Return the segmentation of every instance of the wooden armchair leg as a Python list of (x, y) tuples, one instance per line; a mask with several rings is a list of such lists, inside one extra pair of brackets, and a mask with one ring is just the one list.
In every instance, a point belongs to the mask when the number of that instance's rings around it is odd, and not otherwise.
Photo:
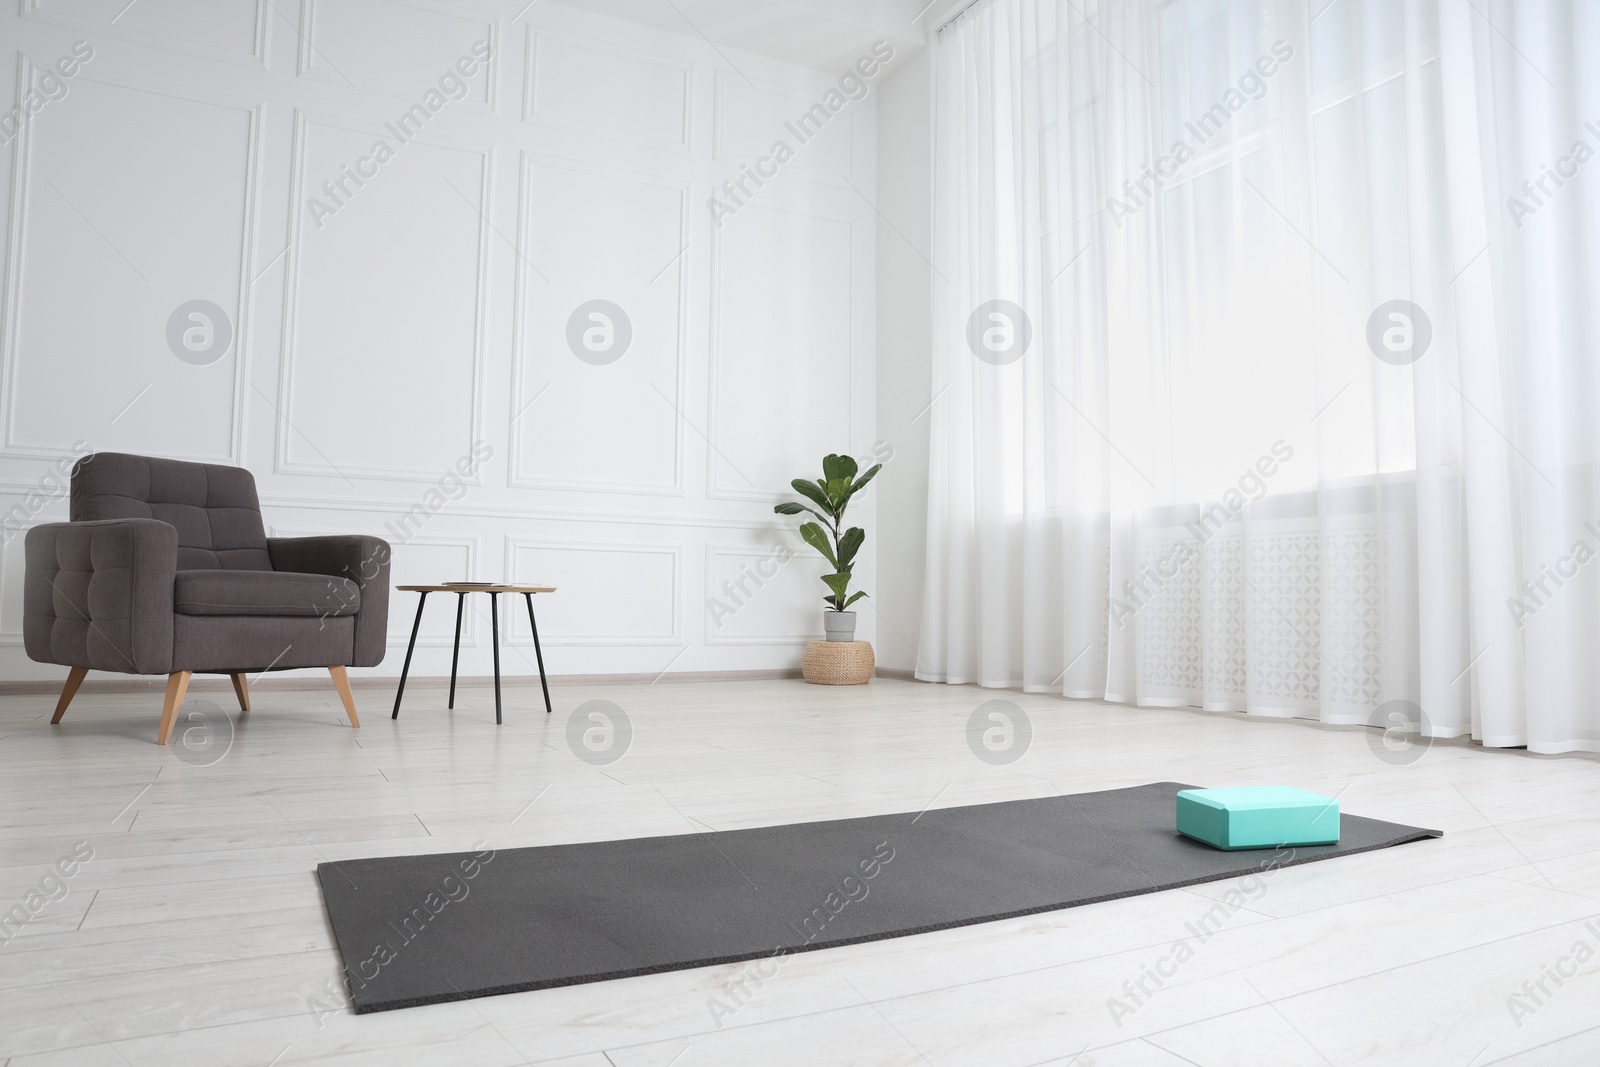
[(158, 735), (158, 745), (166, 745), (174, 728), (192, 674), (189, 670), (169, 673), (163, 708), (162, 718)]
[(242, 711), (248, 712), (250, 709), (247, 676), (243, 672), (231, 674), (232, 684)]
[(346, 666), (341, 665), (333, 665), (328, 668), (353, 728), (359, 728), (360, 724), (352, 691), (348, 679)]
[(58, 725), (88, 672), (88, 668), (72, 667), (59, 698), (51, 723)]

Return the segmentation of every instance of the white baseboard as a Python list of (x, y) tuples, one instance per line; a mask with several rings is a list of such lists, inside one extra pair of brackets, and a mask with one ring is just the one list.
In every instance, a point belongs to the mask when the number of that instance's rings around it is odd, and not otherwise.
[[(659, 682), (704, 682), (800, 679), (800, 669), (779, 669), (621, 674), (556, 675), (548, 678), (550, 686), (648, 684)], [(79, 693), (164, 693), (166, 676), (133, 676), (108, 673), (97, 679), (92, 673), (80, 688)], [(331, 678), (250, 676), (251, 690), (331, 690)], [(59, 681), (0, 681), (0, 695), (58, 695), (65, 680)], [(231, 692), (231, 681), (226, 675), (196, 674), (189, 687), (190, 692)], [(398, 678), (349, 676), (352, 689), (392, 689), (398, 685)], [(408, 676), (406, 688), (447, 688), (451, 680), (446, 675)], [(502, 689), (539, 685), (538, 676), (519, 674), (501, 676)], [(493, 686), (493, 675), (457, 677), (457, 688)]]
[[(642, 673), (558, 675), (548, 677), (550, 686), (652, 684), (657, 682), (694, 683), (799, 679), (803, 676), (798, 668), (744, 670), (671, 672), (663, 674)], [(97, 678), (93, 673), (78, 690), (83, 693), (164, 693), (166, 676), (135, 676), (106, 673)], [(253, 690), (320, 690), (332, 687), (330, 678), (270, 676), (262, 677), (251, 676), (250, 685)], [(65, 680), (59, 681), (0, 681), (0, 695), (58, 695)], [(189, 687), (189, 692), (231, 692), (231, 682), (226, 675), (195, 675)], [(398, 678), (350, 676), (352, 689), (391, 689), (397, 686)], [(408, 676), (406, 688), (447, 688), (451, 679), (442, 675)], [(538, 676), (519, 673), (501, 676), (502, 689), (539, 685)], [(874, 676), (896, 680), (915, 681), (913, 670), (878, 667)], [(493, 686), (493, 675), (458, 676), (458, 688)]]

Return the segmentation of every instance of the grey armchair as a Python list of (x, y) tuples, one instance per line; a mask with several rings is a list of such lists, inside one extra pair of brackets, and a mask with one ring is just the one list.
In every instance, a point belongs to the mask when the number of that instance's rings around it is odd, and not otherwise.
[(242, 710), (250, 710), (246, 673), (321, 666), (329, 669), (353, 728), (360, 724), (345, 668), (377, 666), (387, 649), (389, 543), (372, 536), (266, 538), (253, 476), (245, 469), (116, 453), (83, 456), (72, 472), (69, 522), (35, 526), (26, 535), (23, 642), (30, 659), (72, 668), (51, 721), (58, 724), (89, 669), (168, 677), (157, 744), (167, 744), (193, 673), (230, 674)]

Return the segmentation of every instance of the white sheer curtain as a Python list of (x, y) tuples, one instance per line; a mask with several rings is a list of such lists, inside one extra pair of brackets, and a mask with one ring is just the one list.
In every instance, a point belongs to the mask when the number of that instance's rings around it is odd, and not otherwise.
[(1388, 724), (1398, 709), (1427, 733), (1544, 751), (1600, 750), (1600, 374), (1600, 241), (1600, 4), (1552, 0), (982, 0), (939, 34), (934, 49), (934, 364), (928, 574), (918, 677), (1124, 701)]

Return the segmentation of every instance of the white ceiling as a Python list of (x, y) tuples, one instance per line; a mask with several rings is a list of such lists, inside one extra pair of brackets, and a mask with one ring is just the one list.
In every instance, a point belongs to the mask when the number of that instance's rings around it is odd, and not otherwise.
[[(839, 70), (870, 50), (875, 40), (887, 40), (901, 56), (924, 47), (926, 29), (936, 25), (944, 12), (960, 7), (962, 0), (822, 0), (534, 0), (539, 3), (552, 2), (703, 39), (718, 48), (737, 49), (827, 71)], [(528, 0), (466, 0), (472, 6), (511, 18), (522, 11)]]

